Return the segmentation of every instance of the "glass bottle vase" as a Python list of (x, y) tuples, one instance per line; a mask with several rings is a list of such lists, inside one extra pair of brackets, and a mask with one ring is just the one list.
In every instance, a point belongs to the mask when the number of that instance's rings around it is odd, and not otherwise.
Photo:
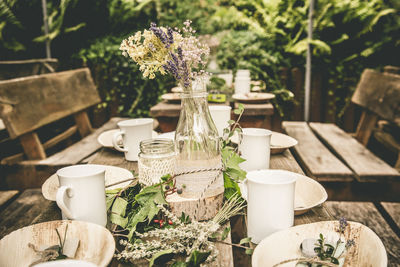
[[(204, 86), (200, 89), (182, 93), (181, 98), (181, 111), (175, 135), (175, 143), (177, 154), (177, 166), (176, 173), (189, 172), (193, 173), (176, 176), (176, 187), (182, 190), (181, 197), (199, 199), (218, 195), (224, 192), (224, 184), (222, 172), (216, 171), (210, 171), (209, 169), (217, 169), (222, 167), (219, 139), (217, 129), (211, 117), (207, 100), (207, 95)], [(203, 171), (208, 169), (209, 171)]]

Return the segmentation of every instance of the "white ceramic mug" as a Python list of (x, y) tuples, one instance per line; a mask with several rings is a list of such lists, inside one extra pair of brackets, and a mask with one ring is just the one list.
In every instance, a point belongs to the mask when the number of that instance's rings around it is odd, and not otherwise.
[[(120, 151), (125, 153), (126, 160), (131, 161), (137, 161), (139, 152), (140, 151), (139, 146), (140, 142), (147, 139), (151, 139), (152, 137), (153, 119), (149, 118), (139, 118), (137, 119), (131, 119), (122, 121), (117, 123), (117, 124), (121, 131), (114, 134), (112, 141), (114, 148)], [(123, 148), (118, 143), (121, 135), (123, 142)]]
[(210, 105), (209, 108), (211, 115), (212, 118), (215, 124), (218, 131), (219, 136), (222, 137), (223, 135), (223, 129), (228, 127), (229, 126), (228, 122), (231, 118), (231, 108), (230, 106), (220, 105)]
[(239, 166), (246, 171), (249, 171), (263, 169), (269, 169), (270, 153), (270, 146), (272, 131), (260, 128), (243, 128), (241, 133), (242, 139), (239, 145), (239, 150), (241, 154), (241, 157), (247, 160), (239, 165)]
[(283, 170), (258, 170), (248, 172), (245, 182), (247, 192), (242, 192), (245, 198), (247, 194), (248, 205), (247, 209), (248, 223), (247, 229), (248, 237), (251, 237), (253, 242), (257, 244), (263, 239), (274, 232), (285, 229), (293, 226), (294, 220), (295, 183), (297, 178), (297, 174)]
[(57, 204), (61, 210), (63, 219), (77, 220), (95, 223), (105, 227), (107, 221), (105, 192), (105, 167), (100, 165), (82, 164), (84, 165), (76, 165), (63, 168), (57, 171), (57, 175), (59, 179), (60, 186), (57, 190), (56, 199)]
[(235, 94), (246, 94), (250, 92), (250, 83), (251, 79), (248, 77), (238, 77), (238, 75), (235, 79), (235, 83), (234, 86), (235, 90)]

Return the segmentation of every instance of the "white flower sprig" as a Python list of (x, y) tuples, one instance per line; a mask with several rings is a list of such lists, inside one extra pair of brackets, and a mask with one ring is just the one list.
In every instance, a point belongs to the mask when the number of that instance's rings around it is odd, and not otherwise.
[(195, 32), (190, 25), (191, 21), (184, 21), (184, 27), (180, 29), (175, 28), (175, 30), (169, 27), (157, 27), (155, 23), (151, 23), (149, 30), (140, 31), (122, 41), (120, 48), (124, 56), (128, 56), (139, 65), (144, 77), (151, 79), (155, 79), (155, 73), (160, 72), (163, 76), (167, 73), (171, 73), (185, 90), (190, 90), (192, 81), (196, 73), (194, 69), (205, 66), (209, 52), (209, 47), (201, 42), (193, 35)]
[(208, 263), (214, 261), (218, 255), (218, 251), (215, 247), (214, 242), (210, 241), (210, 237), (219, 231), (222, 224), (232, 216), (236, 215), (243, 209), (245, 201), (235, 194), (225, 203), (213, 220), (203, 222), (199, 222), (194, 220), (189, 223), (184, 223), (176, 216), (162, 205), (158, 205), (162, 213), (173, 222), (174, 227), (168, 228), (156, 229), (148, 232), (142, 233), (135, 232), (135, 235), (140, 242), (136, 242), (130, 243), (126, 240), (121, 240), (120, 244), (126, 248), (122, 251), (114, 256), (119, 260), (123, 260), (133, 262), (137, 260), (145, 258), (149, 259), (161, 251), (168, 250), (175, 254), (184, 254), (188, 260), (192, 252), (196, 251), (205, 252), (210, 251), (211, 253), (206, 261)]

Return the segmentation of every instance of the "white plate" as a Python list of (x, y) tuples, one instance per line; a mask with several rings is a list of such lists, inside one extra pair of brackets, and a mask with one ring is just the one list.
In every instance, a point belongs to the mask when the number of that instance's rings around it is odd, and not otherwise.
[[(277, 132), (272, 131), (271, 140), (271, 145), (270, 150), (271, 148), (271, 154), (278, 154), (283, 152), (287, 149), (292, 147), (298, 144), (298, 141), (292, 137), (288, 136), (288, 135)], [(235, 132), (231, 140), (233, 143), (238, 144), (238, 140), (239, 140), (237, 132)]]
[(233, 94), (231, 98), (239, 102), (246, 103), (266, 103), (270, 100), (275, 98), (275, 95), (270, 93), (261, 93), (255, 92), (255, 93), (249, 92), (251, 93), (241, 94)]
[[(112, 166), (104, 165), (106, 170), (105, 175), (105, 185), (113, 184), (120, 181), (133, 178), (133, 173), (128, 170), (123, 168)], [(57, 174), (54, 174), (46, 180), (42, 186), (42, 193), (44, 198), (52, 201), (56, 201), (56, 194), (59, 187), (59, 182)], [(128, 181), (123, 183), (106, 188), (108, 189), (121, 188), (128, 185), (132, 181)]]
[[(320, 205), (326, 201), (328, 196), (326, 191), (324, 187), (319, 183), (313, 179), (303, 175), (297, 174), (298, 177), (296, 182), (295, 189), (295, 215), (300, 215), (317, 206)], [(243, 183), (238, 183), (241, 190), (243, 198), (247, 200), (247, 189)]]
[(271, 139), (271, 154), (278, 154), (283, 152), (287, 149), (292, 147), (298, 144), (298, 141), (292, 137), (288, 136), (288, 135), (276, 132), (272, 132)]
[(161, 96), (162, 100), (173, 103), (180, 103), (181, 101), (180, 93), (166, 93), (168, 94), (164, 94)]
[(173, 132), (168, 132), (159, 134), (157, 138), (164, 138), (174, 140), (175, 136), (175, 131), (171, 131)]
[[(103, 147), (112, 148), (114, 149), (114, 147), (112, 143), (112, 139), (114, 134), (120, 131), (119, 129), (112, 129), (114, 130), (109, 130), (102, 133), (98, 136), (97, 140)], [(156, 138), (158, 136), (157, 132), (153, 131), (152, 132), (152, 138)], [(121, 144), (122, 144), (122, 139), (117, 142)]]
[[(339, 221), (326, 221), (300, 225), (274, 233), (267, 237), (256, 247), (252, 256), (252, 266), (256, 267), (273, 266), (285, 260), (303, 257), (300, 251), (300, 245), (304, 239), (314, 238), (318, 239), (321, 232), (327, 239), (337, 240), (339, 236), (336, 230), (339, 226)], [(383, 243), (375, 233), (367, 227), (357, 222), (348, 222), (350, 230), (350, 235), (347, 230), (343, 239), (348, 240), (354, 239), (355, 243), (346, 254), (344, 266), (362, 266), (387, 267), (387, 255)], [(287, 267), (293, 267), (297, 264), (295, 261), (278, 266)]]
[(172, 93), (182, 93), (183, 91), (181, 87), (173, 87), (171, 90)]
[[(56, 220), (32, 225), (17, 230), (4, 237), (0, 242), (0, 266), (5, 267), (24, 266), (28, 266), (38, 258), (35, 252), (27, 245), (30, 243), (39, 248), (43, 246), (48, 247), (59, 243), (55, 228), (60, 232), (61, 237), (63, 237), (67, 224), (68, 228), (66, 238), (75, 238), (79, 239), (79, 245), (74, 259), (91, 262), (97, 266), (108, 266), (115, 252), (115, 242), (113, 237), (109, 230), (99, 225), (82, 221)], [(78, 266), (70, 264), (69, 266)], [(59, 266), (67, 266), (60, 264)]]

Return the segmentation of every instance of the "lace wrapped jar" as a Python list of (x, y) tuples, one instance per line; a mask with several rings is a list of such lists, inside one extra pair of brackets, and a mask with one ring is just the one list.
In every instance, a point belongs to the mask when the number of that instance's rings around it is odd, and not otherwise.
[(218, 132), (210, 114), (204, 80), (198, 80), (192, 84), (192, 91), (186, 91), (181, 94), (181, 111), (175, 135), (175, 143), (177, 154), (177, 173), (190, 172), (194, 173), (176, 176), (176, 187), (182, 190), (181, 197), (185, 198), (200, 199), (221, 195), (224, 190), (223, 172), (215, 170), (222, 168), (219, 139)]
[(159, 138), (160, 139), (151, 139), (145, 140), (140, 143), (140, 150), (138, 162), (139, 174), (139, 182), (145, 184), (146, 186), (156, 184), (160, 182), (160, 178), (165, 175), (169, 174), (174, 176), (176, 165), (176, 155), (174, 142), (172, 140)]

